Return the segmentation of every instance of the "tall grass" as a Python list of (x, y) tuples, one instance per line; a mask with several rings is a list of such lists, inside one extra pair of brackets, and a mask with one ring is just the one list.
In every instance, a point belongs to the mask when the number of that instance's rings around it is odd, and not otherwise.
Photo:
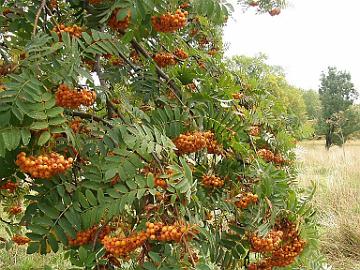
[(358, 141), (348, 143), (342, 148), (338, 147), (334, 147), (327, 151), (324, 147), (324, 142), (306, 142), (299, 145), (297, 153), (298, 155), (299, 182), (304, 185), (309, 185), (310, 181), (314, 181), (318, 187), (314, 200), (314, 205), (318, 210), (318, 214), (321, 233), (321, 248), (323, 253), (333, 267), (333, 269), (346, 270), (360, 270), (360, 155), (360, 142)]

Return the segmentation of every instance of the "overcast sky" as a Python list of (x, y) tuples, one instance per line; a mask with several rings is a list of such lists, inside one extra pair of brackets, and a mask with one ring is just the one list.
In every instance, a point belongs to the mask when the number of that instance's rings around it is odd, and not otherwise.
[(244, 13), (240, 7), (237, 8), (233, 19), (229, 21), (224, 33), (224, 40), (230, 45), (226, 55), (244, 55), (253, 56), (260, 52), (265, 53), (269, 58), (268, 63), (282, 66), (285, 70), (288, 81), (293, 85), (305, 89), (318, 89), (321, 71), (326, 70), (330, 64), (351, 73), (356, 89), (360, 92), (360, 0), (289, 0), (289, 6), (278, 16), (271, 17), (269, 14), (255, 15), (254, 8)]

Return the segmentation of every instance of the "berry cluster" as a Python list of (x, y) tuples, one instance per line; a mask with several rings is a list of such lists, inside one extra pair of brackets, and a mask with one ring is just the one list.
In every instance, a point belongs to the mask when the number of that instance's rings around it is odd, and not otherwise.
[(156, 63), (159, 67), (164, 67), (174, 65), (177, 63), (173, 54), (164, 52), (160, 52), (162, 53), (157, 53), (153, 58)]
[(0, 65), (0, 76), (6, 76), (8, 74), (12, 73), (14, 69), (15, 65), (16, 64), (11, 63), (9, 64), (4, 64)]
[(206, 140), (206, 146), (208, 153), (213, 154), (221, 154), (221, 150), (218, 143), (215, 138), (215, 134), (213, 132), (209, 131), (205, 132), (204, 131), (203, 135)]
[(71, 157), (66, 159), (64, 156), (53, 152), (49, 154), (37, 156), (38, 157), (31, 156), (27, 157), (25, 152), (21, 152), (17, 157), (16, 163), (20, 168), (22, 172), (30, 174), (34, 178), (50, 178), (55, 175), (62, 173), (68, 169), (72, 167), (73, 159)]
[(269, 162), (273, 162), (277, 164), (282, 164), (286, 162), (286, 160), (279, 154), (275, 154), (269, 150), (265, 149), (259, 149), (261, 150), (257, 151), (257, 154), (266, 161)]
[(215, 139), (215, 135), (211, 131), (203, 132), (199, 132), (198, 131), (191, 133), (181, 134), (179, 137), (175, 138), (174, 143), (178, 149), (177, 153), (180, 155), (193, 153), (206, 148), (209, 153), (214, 154), (218, 154), (221, 152), (218, 144)]
[(49, 5), (52, 10), (57, 9), (58, 5), (58, 1), (56, 0), (50, 0), (50, 1)]
[(13, 205), (8, 211), (9, 214), (12, 215), (16, 215), (22, 212), (23, 210), (21, 206), (19, 205)]
[(175, 56), (180, 59), (184, 60), (188, 58), (189, 57), (188, 53), (187, 53), (183, 50), (179, 48), (177, 48), (174, 53)]
[(260, 127), (255, 125), (256, 126), (252, 126), (250, 129), (249, 134), (251, 136), (259, 136), (261, 131)]
[(30, 242), (30, 239), (27, 237), (19, 235), (16, 235), (12, 237), (12, 241), (18, 245), (24, 245)]
[[(168, 188), (167, 187), (167, 181), (160, 177), (161, 175), (161, 171), (160, 169), (147, 166), (140, 171), (145, 175), (148, 175), (149, 173), (153, 173), (155, 180), (155, 187), (160, 187), (164, 189)], [(165, 172), (168, 176), (172, 175), (173, 173), (174, 172), (170, 169), (166, 169)]]
[(278, 7), (276, 7), (271, 10), (269, 12), (270, 15), (273, 16), (279, 15), (281, 13), (281, 9)]
[(109, 27), (115, 30), (123, 31), (127, 29), (128, 28), (130, 24), (131, 13), (130, 9), (127, 13), (127, 15), (124, 19), (120, 20), (117, 19), (117, 16), (120, 11), (120, 9), (118, 8), (114, 10), (108, 22)]
[(210, 56), (214, 56), (218, 53), (218, 49), (214, 48), (213, 48), (209, 50), (208, 53)]
[(17, 183), (10, 180), (9, 180), (4, 184), (0, 185), (0, 190), (6, 190), (12, 193), (14, 192), (17, 187)]
[(60, 41), (62, 39), (61, 34), (64, 32), (68, 32), (70, 36), (79, 38), (83, 35), (82, 34), (83, 31), (81, 27), (76, 25), (70, 26), (65, 26), (64, 24), (60, 24), (60, 25), (55, 26), (52, 31), (55, 32), (58, 36)]
[(112, 237), (108, 235), (106, 235), (102, 241), (102, 243), (107, 252), (111, 253), (112, 254), (116, 257), (127, 257), (129, 253), (130, 253), (140, 247), (147, 241), (148, 237), (146, 234), (146, 232), (142, 232), (138, 233), (135, 232), (127, 237)]
[(80, 90), (70, 89), (67, 85), (63, 84), (61, 84), (56, 92), (55, 96), (56, 100), (56, 104), (59, 106), (67, 108), (75, 109), (82, 105), (85, 106), (90, 106), (95, 102), (96, 98), (96, 93), (93, 91), (89, 91), (88, 89), (84, 89)]
[(155, 30), (159, 32), (174, 32), (182, 28), (186, 25), (188, 12), (186, 11), (182, 12), (179, 8), (175, 13), (175, 14), (168, 12), (159, 16), (153, 16), (151, 19), (152, 24)]
[(147, 240), (167, 241), (171, 241), (180, 242), (183, 237), (189, 238), (198, 232), (190, 226), (174, 224), (172, 225), (165, 225), (161, 222), (156, 223), (146, 222), (146, 231), (135, 232), (126, 237), (117, 236), (117, 237), (105, 236), (102, 242), (106, 250), (110, 253), (117, 257), (120, 256), (124, 257), (128, 256), (131, 252), (142, 246)]
[(238, 207), (243, 209), (247, 208), (249, 204), (254, 203), (254, 204), (258, 202), (258, 196), (256, 194), (248, 193), (244, 193), (240, 198), (240, 200), (236, 201), (235, 204)]
[(266, 256), (263, 260), (255, 264), (249, 265), (249, 269), (265, 270), (269, 269), (270, 270), (274, 267), (284, 267), (292, 264), (295, 260), (298, 255), (303, 251), (306, 241), (300, 239), (299, 234), (297, 230), (295, 224), (285, 221), (276, 226), (274, 230), (271, 231), (272, 236), (271, 238), (267, 237), (264, 239), (255, 238), (255, 240), (251, 239), (252, 250), (256, 252), (265, 254)]
[(202, 184), (207, 187), (218, 188), (222, 187), (224, 184), (224, 180), (223, 180), (220, 178), (213, 175), (203, 175), (202, 180)]
[(271, 252), (279, 248), (283, 237), (283, 231), (279, 230), (271, 230), (266, 237), (260, 237), (256, 235), (253, 235), (250, 237), (251, 249), (253, 252), (262, 253)]
[(244, 94), (242, 93), (235, 93), (233, 94), (232, 95), (233, 99), (237, 99), (238, 100), (243, 98), (244, 96)]
[(188, 2), (186, 2), (182, 4), (181, 3), (180, 8), (185, 9), (190, 7), (190, 3)]
[[(95, 225), (90, 228), (83, 231), (77, 232), (76, 236), (77, 237), (73, 239), (69, 237), (68, 236), (68, 241), (70, 246), (80, 246), (85, 245), (93, 241), (99, 228), (99, 225)], [(109, 234), (110, 232), (114, 230), (111, 226), (106, 226), (102, 228), (98, 235), (98, 238), (101, 242), (105, 237), (105, 236)]]

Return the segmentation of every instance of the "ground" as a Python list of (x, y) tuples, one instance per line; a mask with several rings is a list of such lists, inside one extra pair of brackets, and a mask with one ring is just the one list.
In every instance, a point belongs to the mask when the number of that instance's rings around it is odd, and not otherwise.
[[(348, 142), (344, 148), (334, 147), (326, 152), (323, 141), (300, 142), (297, 149), (299, 177), (299, 183), (305, 186), (310, 185), (313, 180), (317, 185), (317, 191), (313, 202), (318, 211), (317, 214), (321, 231), (321, 248), (324, 255), (327, 259), (330, 269), (337, 270), (360, 270), (360, 264), (360, 160), (359, 156), (360, 152), (360, 141)], [(63, 258), (62, 254), (42, 256), (37, 255), (25, 256), (25, 252), (24, 248), (13, 247), (10, 251), (0, 250), (0, 269), (5, 270), (25, 270), (46, 269), (45, 265), (51, 265), (52, 269), (62, 270), (68, 269), (69, 265)], [(0, 235), (3, 236), (4, 230), (0, 228)]]

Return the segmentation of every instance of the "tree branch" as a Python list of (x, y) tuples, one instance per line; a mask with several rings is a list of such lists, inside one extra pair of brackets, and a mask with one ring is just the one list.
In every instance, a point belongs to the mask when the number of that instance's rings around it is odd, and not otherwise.
[(39, 19), (39, 18), (41, 14), (42, 9), (44, 9), (46, 2), (46, 0), (42, 0), (41, 4), (36, 14), (35, 20), (34, 23), (33, 31), (32, 36), (35, 36), (38, 23)]
[(97, 122), (101, 122), (107, 126), (111, 128), (114, 126), (105, 120), (97, 116), (90, 114), (82, 112), (75, 111), (65, 110), (65, 114), (73, 116), (77, 116), (83, 119), (88, 119), (93, 120)]

